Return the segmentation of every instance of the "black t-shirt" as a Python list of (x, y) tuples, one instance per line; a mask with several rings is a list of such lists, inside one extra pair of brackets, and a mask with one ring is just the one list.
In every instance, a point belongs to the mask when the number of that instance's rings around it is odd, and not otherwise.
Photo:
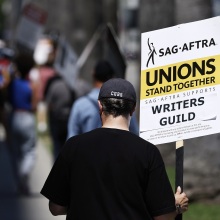
[(175, 211), (175, 200), (173, 192), (165, 170), (164, 163), (158, 149), (153, 145), (128, 131), (106, 128), (99, 128), (84, 134), (72, 137), (66, 142), (47, 179), (41, 191), (44, 196), (53, 202), (59, 205), (68, 207), (67, 216), (67, 220), (106, 220), (110, 219), (115, 220), (144, 220), (151, 219), (151, 216), (157, 216)]

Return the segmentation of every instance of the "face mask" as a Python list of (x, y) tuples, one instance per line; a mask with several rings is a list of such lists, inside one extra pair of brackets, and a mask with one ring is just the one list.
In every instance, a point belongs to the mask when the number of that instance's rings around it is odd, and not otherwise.
[(37, 44), (35, 49), (33, 57), (34, 57), (34, 61), (39, 65), (43, 65), (47, 63), (48, 61), (48, 59), (50, 54), (53, 50), (53, 48), (49, 41), (45, 40), (40, 40)]

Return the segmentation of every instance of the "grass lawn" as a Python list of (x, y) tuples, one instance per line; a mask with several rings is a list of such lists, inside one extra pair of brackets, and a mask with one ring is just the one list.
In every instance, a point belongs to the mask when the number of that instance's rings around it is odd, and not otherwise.
[[(183, 220), (220, 220), (220, 205), (216, 204), (217, 205), (211, 204), (207, 204), (199, 202), (190, 203), (189, 201), (189, 210), (185, 213), (183, 215)], [(175, 186), (175, 169), (172, 167), (167, 167), (167, 173), (168, 175), (173, 188), (174, 190)]]
[(183, 215), (183, 219), (188, 220), (220, 220), (220, 205), (214, 205), (198, 203), (191, 203), (193, 204), (189, 204), (189, 210)]

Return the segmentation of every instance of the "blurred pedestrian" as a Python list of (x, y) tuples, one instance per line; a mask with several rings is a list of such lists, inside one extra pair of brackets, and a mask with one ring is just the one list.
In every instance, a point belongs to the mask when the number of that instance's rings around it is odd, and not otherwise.
[[(94, 88), (92, 89), (90, 93), (76, 100), (73, 105), (71, 111), (68, 123), (68, 138), (80, 134), (90, 131), (96, 128), (101, 127), (101, 121), (99, 113), (98, 103), (97, 101), (99, 92), (102, 85), (105, 82), (113, 77), (114, 77), (114, 71), (112, 67), (108, 61), (104, 60), (101, 60), (96, 63), (93, 73), (93, 84)], [(135, 116), (133, 116), (131, 122), (130, 129), (133, 133), (138, 134), (138, 125)]]
[(129, 124), (136, 105), (136, 94), (133, 85), (126, 80), (117, 78), (111, 79), (104, 83), (100, 90), (98, 99), (100, 116), (102, 121), (102, 127), (81, 135), (75, 136), (67, 140), (46, 181), (41, 191), (44, 196), (49, 199), (49, 209), (53, 215), (67, 215), (66, 219), (97, 219), (144, 220), (148, 219), (161, 220), (174, 220), (177, 214), (186, 211), (188, 207), (188, 199), (185, 193), (181, 193), (180, 186), (174, 196), (169, 180), (167, 176), (163, 160), (158, 149), (152, 144), (146, 141), (129, 131)]
[(67, 128), (68, 120), (72, 104), (74, 102), (75, 98), (75, 92), (71, 89), (69, 87), (63, 78), (58, 74), (56, 74), (56, 75), (49, 79), (47, 84), (46, 87), (44, 97), (45, 95), (45, 101), (47, 105), (47, 118), (49, 130), (51, 136), (53, 148), (53, 159), (55, 160), (57, 157), (60, 151), (66, 140), (67, 134)]
[(7, 141), (7, 137), (8, 131), (7, 133), (8, 128), (7, 123), (7, 115), (8, 113), (6, 109), (6, 105), (8, 96), (7, 91), (8, 86), (11, 80), (12, 74), (13, 74), (12, 61), (14, 55), (14, 51), (6, 46), (6, 43), (2, 40), (0, 40), (0, 122), (3, 126), (5, 130), (6, 137), (5, 138)]
[(56, 71), (54, 67), (54, 63), (56, 56), (58, 44), (58, 34), (53, 34), (48, 33), (48, 34), (43, 35), (38, 41), (33, 54), (34, 60), (37, 66), (31, 72), (31, 76), (32, 80), (37, 81), (39, 84), (39, 100), (43, 101), (44, 99), (44, 94), (46, 86), (47, 83), (49, 79), (55, 75), (56, 75)]
[[(38, 71), (39, 82), (40, 86), (40, 92), (39, 97), (41, 101), (41, 106), (44, 105), (45, 113), (45, 119), (44, 123), (47, 124), (43, 127), (42, 126), (43, 121), (39, 121), (39, 129), (46, 127), (47, 127), (52, 141), (53, 159), (57, 159), (56, 158), (59, 152), (66, 140), (67, 134), (67, 125), (68, 119), (70, 112), (71, 106), (75, 99), (75, 94), (73, 90), (67, 84), (65, 80), (60, 73), (57, 72), (54, 66), (55, 61), (59, 44), (59, 33), (56, 31), (50, 31), (43, 36), (39, 41), (35, 49), (34, 57), (37, 67), (32, 73), (32, 77), (36, 79), (36, 71)], [(39, 112), (39, 114), (43, 114), (43, 112)]]
[(34, 50), (33, 56), (36, 66), (32, 70), (30, 74), (30, 79), (35, 82), (38, 83), (39, 90), (38, 91), (38, 98), (40, 101), (37, 108), (37, 127), (40, 132), (44, 132), (47, 131), (48, 126), (47, 125), (47, 118), (46, 116), (47, 112), (47, 108), (44, 95), (46, 86), (49, 79), (56, 75), (56, 71), (54, 67), (54, 62), (56, 57), (58, 44), (59, 34), (58, 32), (48, 32), (43, 35), (38, 41)]
[(9, 98), (12, 109), (11, 115), (10, 132), (10, 148), (12, 153), (13, 165), (18, 191), (23, 194), (27, 195), (30, 193), (29, 184), (29, 177), (35, 162), (36, 152), (36, 127), (35, 114), (37, 106), (38, 100), (37, 96), (38, 90), (37, 84), (35, 84), (29, 80), (29, 73), (34, 65), (34, 61), (31, 55), (27, 54), (18, 54), (14, 61), (16, 70), (16, 76), (12, 80), (9, 87)]

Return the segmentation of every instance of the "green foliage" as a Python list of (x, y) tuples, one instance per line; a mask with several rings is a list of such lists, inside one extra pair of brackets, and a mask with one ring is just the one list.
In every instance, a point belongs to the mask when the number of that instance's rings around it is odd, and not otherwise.
[[(189, 202), (189, 210), (185, 213), (183, 215), (183, 220), (220, 220), (220, 205), (218, 204), (208, 204), (200, 202), (196, 202), (192, 203)], [(175, 168), (171, 167), (167, 167), (167, 173), (171, 183), (172, 187), (175, 193)], [(190, 198), (189, 199), (190, 201)]]
[(191, 203), (193, 204), (189, 204), (189, 210), (185, 213), (183, 215), (183, 220), (219, 220), (220, 218), (220, 205), (203, 204), (201, 203)]
[(166, 168), (167, 174), (168, 176), (172, 186), (174, 193), (175, 191), (175, 168), (167, 166), (169, 167)]

